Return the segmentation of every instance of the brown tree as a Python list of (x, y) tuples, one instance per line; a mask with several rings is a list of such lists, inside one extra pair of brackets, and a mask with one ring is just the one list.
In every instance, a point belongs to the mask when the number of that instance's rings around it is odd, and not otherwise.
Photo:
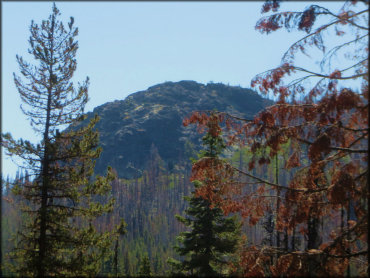
[[(297, 227), (305, 237), (305, 247), (300, 250), (286, 250), (264, 246), (246, 246), (241, 259), (244, 275), (333, 275), (337, 276), (368, 275), (368, 246), (367, 242), (369, 197), (368, 162), (368, 2), (346, 1), (338, 14), (318, 5), (311, 5), (302, 12), (278, 12), (281, 4), (277, 1), (268, 1), (263, 5), (262, 12), (273, 12), (270, 16), (264, 17), (257, 22), (256, 29), (263, 33), (268, 33), (284, 27), (289, 31), (296, 30), (306, 32), (303, 38), (291, 45), (284, 55), (280, 66), (256, 76), (252, 81), (252, 86), (257, 87), (261, 93), (275, 96), (276, 103), (257, 114), (254, 119), (241, 119), (222, 112), (218, 113), (218, 121), (229, 135), (226, 140), (229, 145), (243, 144), (249, 147), (253, 155), (249, 162), (249, 171), (259, 166), (272, 163), (284, 145), (289, 144), (289, 156), (283, 168), (291, 173), (291, 179), (285, 183), (263, 179), (224, 162), (223, 169), (223, 182), (208, 189), (202, 189), (198, 194), (221, 205), (226, 212), (238, 212), (254, 226), (271, 208), (273, 199), (281, 200), (276, 217), (276, 229), (280, 232), (286, 230), (290, 238)], [(310, 60), (320, 64), (318, 70), (297, 65), (299, 54), (308, 54), (314, 50), (322, 51), (322, 58)], [(192, 180), (201, 180), (211, 168), (207, 157), (193, 164)], [(197, 124), (202, 130), (210, 119), (208, 113), (195, 112), (183, 124)], [(248, 182), (242, 182), (237, 178), (241, 174), (249, 178)], [(251, 181), (260, 184), (255, 191), (250, 185)], [(277, 254), (277, 260), (270, 260), (271, 254)], [(266, 194), (272, 190), (275, 194)]]

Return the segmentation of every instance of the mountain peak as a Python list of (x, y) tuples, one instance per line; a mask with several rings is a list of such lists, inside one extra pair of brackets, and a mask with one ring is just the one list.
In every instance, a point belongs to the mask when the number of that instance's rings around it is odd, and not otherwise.
[(102, 118), (96, 126), (100, 133), (100, 141), (104, 151), (96, 164), (96, 173), (103, 173), (108, 165), (112, 166), (117, 172), (119, 177), (130, 178), (139, 176), (146, 167), (148, 163), (151, 148), (155, 147), (165, 164), (177, 164), (182, 161), (188, 161), (185, 151), (185, 145), (188, 140), (199, 148), (201, 144), (201, 135), (197, 134), (194, 127), (183, 127), (182, 120), (193, 111), (206, 110), (215, 110), (228, 112), (243, 117), (250, 118), (272, 102), (263, 98), (252, 90), (235, 86), (230, 86), (220, 83), (209, 83), (205, 85), (191, 80), (183, 80), (176, 82), (166, 82), (152, 86), (146, 90), (133, 93), (123, 100), (118, 100), (98, 106), (91, 112), (87, 114), (89, 119), (96, 113)]

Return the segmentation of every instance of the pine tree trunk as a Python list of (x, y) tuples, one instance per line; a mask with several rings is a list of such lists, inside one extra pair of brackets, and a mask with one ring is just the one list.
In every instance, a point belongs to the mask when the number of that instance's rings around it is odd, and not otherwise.
[[(46, 250), (46, 221), (48, 193), (49, 179), (49, 136), (50, 120), (51, 108), (52, 86), (53, 67), (51, 63), (49, 66), (49, 80), (48, 97), (46, 111), (46, 118), (45, 129), (43, 137), (45, 146), (44, 155), (42, 165), (41, 203), (40, 212), (40, 233), (38, 241), (39, 245), (39, 257), (37, 265), (38, 272), (38, 276), (42, 277), (46, 276), (44, 265), (44, 262)], [(51, 22), (51, 45), (50, 49), (51, 53), (51, 60), (53, 60), (53, 39), (52, 41), (54, 30), (54, 16)]]
[(44, 135), (45, 149), (42, 167), (42, 173), (41, 196), (40, 219), (40, 233), (38, 241), (39, 243), (39, 254), (38, 267), (37, 265), (38, 271), (38, 277), (45, 277), (44, 261), (46, 248), (46, 223), (47, 203), (48, 195), (47, 197), (49, 180), (48, 176), (49, 168), (49, 132), (50, 112), (51, 92), (49, 92), (48, 103), (47, 118)]

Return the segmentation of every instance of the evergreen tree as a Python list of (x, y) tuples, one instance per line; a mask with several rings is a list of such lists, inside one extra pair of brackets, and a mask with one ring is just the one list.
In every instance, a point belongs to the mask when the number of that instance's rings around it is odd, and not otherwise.
[(153, 274), (151, 272), (150, 261), (148, 255), (149, 254), (145, 254), (143, 258), (141, 259), (139, 269), (139, 276), (149, 277)]
[(127, 248), (125, 248), (123, 253), (124, 265), (124, 271), (126, 276), (130, 276), (131, 274), (130, 267), (131, 269), (131, 263), (130, 256), (129, 252)]
[[(188, 274), (202, 276), (215, 276), (225, 274), (222, 270), (225, 265), (231, 260), (232, 255), (236, 250), (239, 240), (241, 224), (237, 222), (236, 217), (225, 217), (223, 211), (217, 206), (211, 206), (209, 201), (201, 197), (197, 196), (196, 191), (204, 185), (200, 182), (195, 180), (194, 185), (196, 190), (192, 192), (192, 195), (184, 197), (189, 203), (189, 208), (185, 211), (187, 215), (186, 218), (176, 214), (177, 219), (188, 227), (191, 231), (182, 232), (177, 238), (180, 244), (179, 246), (175, 246), (175, 251), (181, 256), (187, 257), (181, 262), (171, 259), (168, 261), (176, 274)], [(206, 148), (200, 152), (199, 158), (208, 157), (216, 159), (221, 154), (225, 147), (220, 133), (215, 130), (211, 122), (208, 126), (208, 132), (203, 138), (203, 144)]]
[(3, 135), (2, 143), (9, 155), (16, 155), (23, 159), (23, 165), (34, 177), (14, 187), (14, 193), (23, 198), (22, 211), (28, 216), (15, 237), (17, 239), (14, 251), (10, 256), (16, 260), (13, 270), (16, 274), (23, 276), (59, 276), (96, 275), (100, 270), (102, 259), (106, 256), (113, 238), (118, 235), (107, 232), (99, 232), (95, 229), (93, 221), (99, 216), (112, 210), (114, 201), (107, 196), (111, 189), (110, 182), (115, 178), (110, 168), (106, 177), (92, 177), (96, 158), (100, 156), (101, 150), (98, 146), (98, 132), (93, 130), (98, 119), (96, 115), (89, 124), (81, 129), (60, 133), (58, 129), (77, 122), (83, 119), (83, 110), (88, 98), (88, 78), (76, 91), (71, 80), (76, 67), (76, 52), (79, 44), (75, 40), (79, 30), (73, 26), (74, 21), (71, 17), (67, 30), (59, 19), (60, 13), (54, 3), (49, 20), (44, 20), (40, 26), (32, 21), (30, 28), (31, 35), (29, 40), (30, 46), (29, 52), (39, 64), (35, 66), (24, 61), (22, 57), (16, 56), (25, 81), (14, 74), (15, 84), (26, 107), (21, 106), (23, 113), (28, 116), (35, 131), (44, 139), (36, 145), (24, 140), (14, 140), (10, 134)]
[[(114, 271), (115, 276), (118, 277), (119, 268), (118, 265), (118, 252), (119, 242), (119, 238), (117, 238), (115, 242), (114, 251), (113, 265)], [(126, 226), (127, 228), (127, 224), (126, 223), (122, 218), (120, 223), (117, 227), (117, 232), (119, 236), (120, 237), (121, 237), (127, 233)]]

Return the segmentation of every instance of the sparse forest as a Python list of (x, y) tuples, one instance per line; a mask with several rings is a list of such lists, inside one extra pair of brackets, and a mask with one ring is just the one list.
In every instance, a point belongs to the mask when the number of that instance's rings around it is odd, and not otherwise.
[(86, 276), (91, 277), (223, 277), (369, 277), (369, 250), (368, 246), (370, 191), (368, 167), (369, 99), (368, 80), (369, 1), (345, 1), (337, 14), (324, 7), (325, 2), (307, 6), (303, 11), (284, 11), (284, 2), (273, 0), (261, 2), (261, 17), (254, 30), (268, 36), (272, 32), (299, 32), (303, 36), (288, 48), (281, 58), (281, 64), (253, 77), (249, 90), (217, 83), (201, 84), (193, 81), (166, 82), (129, 96), (125, 100), (102, 105), (89, 114), (83, 111), (88, 100), (89, 78), (75, 86), (73, 77), (77, 67), (78, 33), (73, 17), (66, 23), (62, 22), (60, 12), (54, 2), (50, 16), (39, 24), (31, 22), (28, 52), (33, 59), (29, 62), (17, 55), (19, 74), (14, 73), (14, 82), (22, 102), (21, 110), (28, 118), (33, 129), (42, 139), (35, 144), (21, 138), (17, 140), (9, 133), (1, 134), (1, 145), (9, 157), (17, 157), (21, 163), (15, 178), (1, 177), (1, 276), (12, 277)]

